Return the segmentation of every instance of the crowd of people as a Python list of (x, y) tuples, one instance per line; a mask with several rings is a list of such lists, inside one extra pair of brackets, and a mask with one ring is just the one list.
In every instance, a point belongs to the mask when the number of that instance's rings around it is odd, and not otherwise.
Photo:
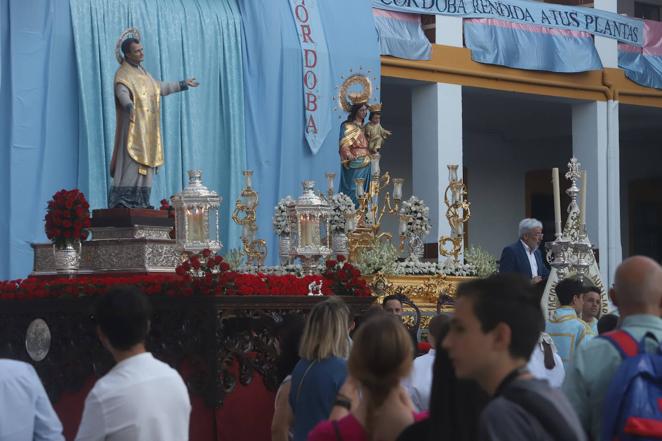
[[(542, 286), (519, 274), (503, 273), (463, 283), (458, 287), (454, 314), (436, 316), (430, 321), (428, 341), (434, 349), (412, 360), (416, 346), (401, 319), (403, 306), (396, 296), (385, 297), (382, 310), (371, 308), (370, 317), (356, 326), (339, 299), (333, 298), (318, 304), (308, 316), (287, 400), (277, 399), (276, 415), (286, 411), (290, 416), (285, 425), (274, 417), (273, 440), (315, 441), (432, 440), (613, 440), (625, 432), (662, 440), (661, 375), (662, 349), (662, 266), (647, 257), (636, 256), (625, 260), (616, 272), (610, 295), (620, 314), (600, 317), (600, 290), (573, 277), (556, 284), (560, 308), (546, 321), (541, 308)], [(652, 367), (647, 380), (620, 371), (650, 355)], [(619, 349), (618, 340), (624, 337), (640, 349), (628, 355)], [(627, 389), (627, 381), (637, 382), (638, 393)], [(626, 385), (614, 396), (611, 391), (619, 382)], [(317, 354), (306, 350), (311, 346), (318, 349)], [(322, 353), (321, 348), (337, 348)]]
[[(341, 298), (332, 296), (316, 304), (306, 317), (294, 315), (285, 318), (278, 334), (280, 355), (277, 367), (281, 382), (277, 393), (271, 431), (273, 441), (545, 440), (573, 441), (627, 439), (662, 439), (662, 266), (645, 256), (628, 257), (617, 269), (609, 295), (619, 314), (600, 317), (601, 299), (599, 290), (577, 278), (565, 278), (554, 287), (560, 305), (546, 321), (541, 306), (543, 272), (535, 254), (540, 235), (539, 226), (529, 221), (520, 231), (523, 247), (509, 246), (509, 271), (462, 283), (457, 288), (454, 313), (431, 318), (428, 330), (429, 352), (416, 357), (416, 336), (404, 325), (402, 298), (390, 295), (356, 318)], [(185, 384), (177, 371), (152, 356), (144, 347), (151, 319), (148, 299), (134, 287), (115, 287), (98, 300), (94, 316), (99, 340), (117, 362), (111, 371), (97, 381), (87, 397), (76, 440), (188, 440), (191, 406)], [(63, 440), (62, 427), (32, 366), (12, 360), (0, 360), (0, 441)], [(531, 258), (521, 259), (520, 251), (532, 254)], [(516, 271), (520, 262), (526, 271)]]

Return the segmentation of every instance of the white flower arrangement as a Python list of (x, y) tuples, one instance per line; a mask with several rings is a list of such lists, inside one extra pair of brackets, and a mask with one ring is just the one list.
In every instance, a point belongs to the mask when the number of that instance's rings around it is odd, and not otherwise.
[(409, 236), (417, 236), (424, 237), (430, 232), (431, 226), (429, 219), (429, 207), (425, 205), (424, 201), (419, 199), (415, 196), (411, 196), (407, 201), (403, 201), (399, 214), (408, 216), (406, 235)]
[(379, 272), (387, 274), (394, 273), (398, 255), (398, 252), (391, 242), (387, 240), (374, 239), (372, 246), (366, 249), (361, 250), (357, 256), (356, 261), (352, 262), (356, 268), (360, 270), (362, 274), (373, 274)]
[(331, 198), (330, 203), (332, 210), (330, 218), (330, 228), (332, 232), (346, 232), (346, 220), (347, 216), (354, 215), (356, 212), (355, 206), (350, 197), (342, 193), (335, 193)]
[(463, 263), (459, 262), (457, 263), (452, 259), (450, 258), (445, 261), (440, 263), (441, 273), (448, 276), (463, 276), (461, 277), (476, 276), (477, 274), (476, 267), (470, 263)]
[(476, 267), (470, 264), (455, 263), (452, 259), (442, 262), (424, 262), (413, 259), (408, 259), (401, 262), (397, 262), (395, 266), (394, 274), (401, 275), (434, 275), (439, 274), (449, 276), (476, 276)]
[(464, 253), (465, 261), (469, 264), (475, 266), (477, 275), (480, 277), (487, 277), (497, 272), (498, 268), (497, 263), (497, 258), (479, 246), (475, 246), (471, 245)]
[(287, 213), (287, 207), (295, 202), (289, 195), (279, 201), (277, 205), (274, 207), (273, 224), (274, 233), (278, 236), (285, 234), (290, 234), (290, 227), (288, 218)]
[[(305, 275), (303, 272), (302, 267), (299, 265), (289, 264), (291, 265), (279, 266), (266, 266), (258, 267), (254, 265), (242, 265), (236, 271), (245, 274), (253, 274), (276, 275), (284, 275), (291, 274), (296, 276), (301, 277)], [(321, 268), (320, 268), (318, 272), (321, 272)]]
[(394, 273), (398, 275), (432, 275), (441, 273), (439, 265), (435, 262), (424, 262), (413, 259), (407, 259), (407, 260), (396, 263)]

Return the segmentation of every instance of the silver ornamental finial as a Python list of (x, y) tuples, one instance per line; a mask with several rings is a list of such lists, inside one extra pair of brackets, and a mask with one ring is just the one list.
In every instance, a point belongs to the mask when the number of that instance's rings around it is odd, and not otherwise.
[(573, 157), (567, 165), (569, 170), (565, 175), (566, 179), (570, 180), (574, 182), (581, 177), (581, 165), (577, 158)]

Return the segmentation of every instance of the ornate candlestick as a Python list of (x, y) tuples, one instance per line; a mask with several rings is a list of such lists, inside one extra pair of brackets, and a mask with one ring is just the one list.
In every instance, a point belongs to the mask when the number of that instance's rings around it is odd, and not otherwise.
[(267, 254), (266, 241), (262, 239), (255, 238), (257, 232), (256, 215), (256, 208), (259, 202), (259, 198), (257, 193), (252, 187), (252, 179), (253, 171), (247, 170), (243, 172), (244, 178), (244, 187), (241, 192), (241, 197), (235, 202), (235, 209), (232, 215), (233, 221), (242, 227), (242, 233), (241, 237), (242, 245), (242, 253), (247, 259), (249, 265), (253, 264), (259, 266), (263, 265)]
[(393, 198), (387, 190), (380, 204), (380, 193), (389, 186), (391, 179), (389, 172), (381, 174), (380, 165), (381, 154), (375, 152), (371, 157), (371, 177), (367, 192), (364, 191), (364, 178), (356, 178), (356, 196), (359, 202), (356, 217), (356, 227), (349, 236), (350, 261), (359, 249), (372, 247), (375, 238), (379, 239), (384, 238), (390, 240), (392, 236), (390, 233), (379, 233), (384, 214), (398, 214), (402, 197), (402, 186), (405, 179), (393, 178)]
[[(443, 256), (447, 257), (452, 256), (455, 262), (459, 264), (459, 255), (461, 254), (464, 236), (464, 225), (470, 218), (470, 204), (467, 200), (467, 189), (462, 180), (458, 178), (457, 173), (458, 165), (451, 164), (447, 166), (449, 171), (449, 183), (444, 192), (444, 202), (447, 207), (446, 216), (451, 228), (451, 236), (441, 236), (438, 241), (439, 253)], [(447, 251), (446, 246), (447, 242), (451, 244), (451, 249)]]
[(330, 172), (326, 172), (325, 175), (327, 182), (327, 197), (330, 198), (335, 194), (334, 185), (334, 181), (336, 174), (337, 173)]
[(546, 243), (547, 259), (551, 266), (556, 269), (560, 280), (574, 273), (581, 281), (587, 275), (590, 268), (595, 262), (591, 244), (588, 238), (578, 203), (578, 196), (581, 191), (577, 182), (582, 176), (581, 165), (577, 159), (573, 157), (568, 164), (568, 171), (564, 176), (571, 181), (571, 185), (566, 191), (571, 200), (567, 210), (568, 216), (564, 229), (556, 235), (556, 240)]

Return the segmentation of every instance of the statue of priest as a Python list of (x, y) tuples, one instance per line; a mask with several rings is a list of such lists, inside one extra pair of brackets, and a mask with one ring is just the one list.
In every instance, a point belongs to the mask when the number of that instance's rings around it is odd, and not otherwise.
[[(120, 65), (115, 75), (114, 84), (116, 115), (116, 126), (114, 148), (110, 168), (110, 174), (113, 179), (108, 198), (108, 208), (124, 207), (131, 208), (153, 208), (150, 204), (150, 197), (153, 172), (164, 163), (160, 127), (160, 97), (175, 92), (185, 91), (190, 87), (196, 87), (200, 84), (193, 78), (177, 82), (162, 82), (154, 80), (141, 64), (144, 58), (144, 53), (137, 30), (131, 29), (124, 32), (118, 43), (122, 53), (116, 47), (116, 55)], [(124, 38), (130, 30), (134, 36), (128, 38)]]

